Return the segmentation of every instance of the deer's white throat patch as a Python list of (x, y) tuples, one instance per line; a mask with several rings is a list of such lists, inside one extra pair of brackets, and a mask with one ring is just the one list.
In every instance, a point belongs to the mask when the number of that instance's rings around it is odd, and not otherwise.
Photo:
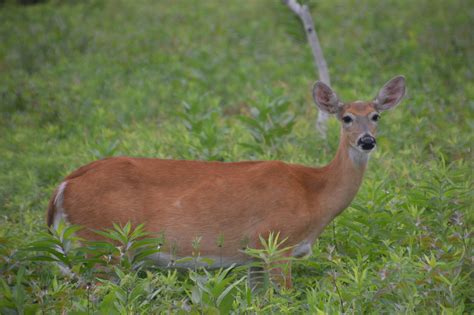
[(370, 155), (370, 151), (368, 152), (363, 152), (362, 150), (355, 148), (352, 146), (350, 146), (349, 149), (349, 156), (352, 161), (355, 165), (360, 166), (364, 165), (368, 162)]

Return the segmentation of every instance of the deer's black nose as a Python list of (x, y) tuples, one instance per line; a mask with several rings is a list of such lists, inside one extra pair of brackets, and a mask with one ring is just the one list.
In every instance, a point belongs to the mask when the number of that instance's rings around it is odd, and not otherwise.
[(375, 147), (376, 143), (376, 139), (370, 135), (369, 134), (365, 134), (367, 135), (364, 135), (360, 138), (359, 139), (357, 144), (364, 150), (371, 150)]

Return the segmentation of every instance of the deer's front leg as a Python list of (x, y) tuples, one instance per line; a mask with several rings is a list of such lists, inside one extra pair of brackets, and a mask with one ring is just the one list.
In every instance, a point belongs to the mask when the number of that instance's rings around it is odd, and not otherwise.
[(273, 282), (278, 284), (280, 287), (284, 287), (288, 289), (292, 288), (292, 284), (291, 263), (291, 259), (289, 258), (287, 259), (283, 259), (275, 263), (275, 266), (270, 269), (270, 277)]

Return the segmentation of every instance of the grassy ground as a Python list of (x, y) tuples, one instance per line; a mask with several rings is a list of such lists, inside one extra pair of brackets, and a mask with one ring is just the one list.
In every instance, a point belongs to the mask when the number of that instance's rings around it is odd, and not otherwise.
[[(363, 186), (353, 203), (315, 243), (312, 257), (296, 263), (294, 290), (281, 290), (271, 284), (261, 295), (251, 295), (242, 279), (246, 272), (238, 270), (228, 277), (199, 270), (177, 274), (163, 270), (145, 274), (120, 265), (115, 269), (116, 280), (97, 286), (64, 276), (52, 264), (27, 260), (34, 252), (21, 250), (45, 231), (44, 215), (49, 197), (63, 176), (91, 160), (118, 155), (234, 161), (252, 159), (276, 159), (317, 166), (329, 162), (337, 147), (339, 125), (332, 119), (327, 143), (318, 138), (314, 128), (316, 110), (309, 91), (316, 78), (311, 56), (298, 20), (278, 1), (183, 1), (55, 1), (29, 6), (0, 4), (0, 312), (8, 314), (27, 312), (61, 313), (62, 309), (82, 313), (145, 313), (167, 311), (243, 312), (452, 313), (474, 312), (472, 225), (473, 227), (472, 148), (474, 141), (473, 6), (468, 0), (450, 1), (435, 0), (403, 1), (311, 1), (312, 10), (336, 91), (343, 100), (368, 99), (392, 76), (403, 73), (407, 79), (409, 97), (394, 111), (385, 114), (380, 123), (379, 148), (373, 155)], [(252, 107), (273, 116), (273, 124), (254, 116), (263, 131), (253, 130), (240, 116), (252, 117)]]

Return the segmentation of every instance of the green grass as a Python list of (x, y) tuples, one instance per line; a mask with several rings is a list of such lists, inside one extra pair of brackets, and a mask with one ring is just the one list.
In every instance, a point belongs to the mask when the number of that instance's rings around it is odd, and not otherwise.
[[(408, 97), (397, 109), (384, 115), (379, 125), (378, 150), (373, 154), (363, 185), (351, 206), (329, 226), (314, 246), (312, 257), (295, 263), (294, 290), (281, 290), (273, 286), (260, 295), (251, 295), (242, 279), (244, 271), (208, 273), (200, 269), (178, 274), (168, 270), (136, 271), (117, 265), (114, 279), (97, 286), (63, 276), (51, 263), (21, 259), (35, 253), (16, 249), (28, 248), (45, 230), (45, 210), (51, 193), (65, 175), (87, 162), (108, 156), (126, 155), (168, 158), (235, 161), (253, 159), (275, 159), (315, 166), (329, 162), (337, 147), (339, 123), (331, 119), (327, 143), (318, 138), (314, 126), (317, 113), (309, 92), (316, 78), (311, 54), (297, 18), (279, 1), (102, 1), (53, 1), (31, 6), (0, 4), (0, 244), (0, 313), (61, 313), (61, 309), (84, 313), (216, 312), (311, 313), (474, 313), (473, 264), (473, 221), (474, 66), (474, 6), (468, 1), (375, 1), (309, 1), (332, 77), (332, 85), (343, 100), (370, 99), (390, 77), (400, 73), (407, 77)], [(275, 124), (263, 120), (261, 113), (269, 112)]]

